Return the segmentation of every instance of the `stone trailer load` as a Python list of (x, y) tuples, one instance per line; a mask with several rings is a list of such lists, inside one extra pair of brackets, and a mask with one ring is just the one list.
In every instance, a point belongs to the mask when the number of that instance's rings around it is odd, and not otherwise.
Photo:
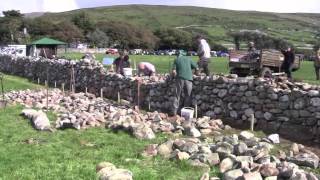
[[(232, 51), (230, 52), (229, 61), (230, 73), (232, 74), (236, 74), (240, 76), (255, 75), (262, 77), (268, 77), (272, 76), (272, 73), (280, 73), (281, 71), (281, 66), (284, 59), (284, 57), (280, 51), (270, 49), (266, 49), (264, 50), (258, 50), (253, 53), (254, 54), (249, 54), (248, 51)], [(300, 67), (300, 57), (296, 55), (295, 58), (294, 66), (293, 67), (293, 71), (298, 70)]]

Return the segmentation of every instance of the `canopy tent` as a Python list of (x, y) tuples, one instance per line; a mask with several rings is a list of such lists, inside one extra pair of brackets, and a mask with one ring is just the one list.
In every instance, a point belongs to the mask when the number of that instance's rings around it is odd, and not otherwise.
[(66, 46), (67, 44), (67, 43), (49, 38), (44, 38), (37, 40), (29, 44), (28, 47), (27, 54), (32, 56), (36, 56), (36, 57), (40, 56), (48, 58), (53, 58), (54, 55), (57, 55), (57, 48), (59, 45), (63, 45)]

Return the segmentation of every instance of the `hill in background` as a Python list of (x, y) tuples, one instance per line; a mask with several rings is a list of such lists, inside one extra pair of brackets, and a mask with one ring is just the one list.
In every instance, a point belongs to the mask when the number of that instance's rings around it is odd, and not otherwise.
[(292, 13), (294, 14), (272, 13), (249, 11), (238, 11), (197, 7), (154, 6), (146, 5), (130, 5), (126, 6), (116, 6), (93, 8), (83, 9), (59, 13), (46, 13), (40, 17), (48, 18), (53, 21), (57, 22), (70, 19), (76, 14), (80, 12), (84, 12), (88, 14), (93, 21), (122, 21), (141, 26), (151, 30), (155, 30), (162, 27), (172, 27), (191, 32), (205, 32), (218, 43), (223, 44), (229, 44), (233, 42), (232, 38), (226, 34), (230, 31), (247, 30), (259, 30), (271, 36), (285, 39), (297, 46), (303, 46), (314, 42), (317, 35), (319, 36), (320, 22), (320, 14)]

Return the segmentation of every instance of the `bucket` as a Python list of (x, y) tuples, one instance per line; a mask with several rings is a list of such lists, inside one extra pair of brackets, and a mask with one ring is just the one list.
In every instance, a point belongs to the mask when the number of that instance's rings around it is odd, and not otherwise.
[(132, 68), (123, 68), (124, 76), (129, 77), (133, 76), (132, 75)]
[(181, 117), (183, 117), (187, 120), (192, 119), (194, 115), (194, 108), (190, 107), (185, 107), (181, 109)]

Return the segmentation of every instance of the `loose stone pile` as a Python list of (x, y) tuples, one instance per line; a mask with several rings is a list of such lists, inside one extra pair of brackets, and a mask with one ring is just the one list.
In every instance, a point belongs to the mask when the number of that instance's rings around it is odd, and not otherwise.
[[(180, 117), (168, 117), (167, 114), (156, 112), (142, 114), (127, 105), (120, 105), (108, 100), (100, 98), (96, 98), (93, 94), (85, 93), (77, 93), (66, 96), (58, 89), (48, 91), (48, 108), (55, 111), (58, 115), (56, 123), (56, 128), (66, 128), (85, 129), (90, 127), (103, 126), (116, 130), (125, 130), (131, 133), (136, 137), (140, 139), (150, 139), (155, 138), (155, 133), (163, 132), (178, 136), (185, 134), (191, 138), (181, 138), (168, 141), (159, 145), (155, 144), (149, 145), (142, 154), (145, 156), (150, 156), (161, 155), (168, 159), (187, 160), (193, 165), (203, 167), (208, 169), (213, 166), (219, 166), (221, 173), (223, 173), (223, 179), (235, 179), (239, 178), (250, 179), (303, 179), (312, 180), (317, 178), (314, 174), (303, 171), (297, 165), (312, 168), (318, 168), (319, 164), (319, 157), (301, 145), (293, 144), (290, 152), (287, 156), (283, 151), (277, 157), (270, 154), (275, 144), (280, 143), (279, 135), (275, 134), (271, 135), (266, 138), (257, 138), (251, 132), (244, 131), (239, 134), (227, 135), (222, 134), (223, 130), (229, 130), (231, 127), (224, 125), (222, 121), (218, 119), (212, 119), (206, 116), (196, 119), (191, 119), (187, 121)], [(20, 103), (29, 107), (35, 107), (46, 110), (47, 106), (46, 90), (33, 91), (27, 90), (25, 91), (14, 91), (6, 94), (6, 98), (12, 103)], [(132, 178), (132, 173), (122, 170), (111, 173), (100, 171), (100, 177), (111, 180), (115, 172), (119, 173)], [(23, 113), (32, 120), (38, 112), (34, 110), (25, 110)], [(35, 127), (40, 130), (48, 128), (48, 124), (40, 125)], [(205, 174), (204, 177), (210, 178)]]
[[(182, 138), (171, 140), (161, 144), (154, 144), (148, 145), (142, 154), (145, 156), (153, 156), (160, 155), (168, 159), (187, 160), (191, 165), (204, 168), (209, 171), (210, 167), (219, 166), (220, 171), (223, 175), (223, 180), (234, 180), (238, 179), (253, 180), (265, 179), (269, 180), (276, 179), (286, 179), (317, 180), (318, 178), (312, 173), (300, 169), (298, 165), (313, 168), (318, 168), (319, 162), (319, 157), (306, 149), (301, 145), (293, 144), (289, 155), (287, 156), (281, 150), (279, 157), (269, 154), (274, 147), (274, 143), (279, 143), (279, 135), (272, 135), (266, 138), (258, 138), (250, 132), (246, 131), (242, 131), (239, 135), (235, 134), (231, 135), (221, 135), (220, 132), (215, 132), (216, 136), (212, 139), (208, 139), (214, 142), (202, 141), (197, 138)], [(201, 180), (209, 180), (209, 175), (205, 173)], [(215, 177), (213, 177), (210, 179), (220, 179)]]
[[(169, 118), (167, 114), (155, 112), (149, 112), (145, 114), (141, 114), (133, 108), (126, 105), (120, 105), (108, 100), (100, 98), (96, 98), (93, 94), (85, 93), (80, 93), (72, 94), (69, 96), (64, 96), (60, 90), (56, 89), (48, 92), (48, 109), (56, 112), (58, 116), (55, 127), (63, 129), (66, 128), (85, 129), (91, 127), (105, 126), (105, 127), (117, 130), (120, 129), (130, 132), (136, 137), (140, 139), (151, 139), (155, 138), (155, 133), (162, 132), (168, 133), (185, 134), (194, 137), (199, 137), (203, 134), (209, 134), (216, 130), (220, 130), (225, 128), (221, 120), (214, 120), (207, 117), (200, 118), (187, 121), (180, 117)], [(26, 91), (14, 91), (6, 94), (6, 98), (11, 102), (20, 103), (29, 107), (34, 107), (46, 110), (47, 106), (47, 90), (32, 91), (28, 90)]]

